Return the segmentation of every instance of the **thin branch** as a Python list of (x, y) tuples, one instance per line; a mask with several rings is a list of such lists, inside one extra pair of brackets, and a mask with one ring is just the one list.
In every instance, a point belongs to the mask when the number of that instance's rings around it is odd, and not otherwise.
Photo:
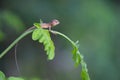
[(50, 32), (54, 34), (58, 34), (62, 36), (68, 40), (73, 46), (76, 46), (75, 42), (74, 42), (68, 37), (62, 33), (61, 33), (57, 31), (49, 30)]
[(30, 30), (32, 29), (25, 31), (24, 33), (20, 35), (17, 39), (10, 44), (0, 55), (0, 59), (12, 48), (14, 47), (16, 43), (17, 43), (23, 38), (29, 34), (33, 32), (34, 29)]

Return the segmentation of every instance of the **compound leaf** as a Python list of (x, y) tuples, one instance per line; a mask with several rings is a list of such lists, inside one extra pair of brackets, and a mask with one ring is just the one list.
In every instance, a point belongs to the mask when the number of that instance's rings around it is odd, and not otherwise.
[(82, 69), (81, 76), (82, 80), (90, 80), (89, 74), (88, 73), (87, 64), (85, 63), (83, 55), (80, 53), (79, 48), (79, 41), (77, 41), (75, 42), (70, 39), (70, 38), (63, 34), (57, 31), (51, 31), (52, 33), (61, 35), (63, 37), (71, 43), (73, 48), (72, 55), (73, 53), (73, 60), (75, 61), (75, 65), (78, 66), (80, 63), (82, 67)]
[(38, 28), (34, 30), (32, 34), (32, 39), (34, 40), (38, 40), (41, 44), (42, 42), (45, 48), (44, 51), (45, 49), (47, 56), (48, 54), (48, 60), (52, 60), (54, 58), (55, 54), (54, 52), (55, 50), (54, 44), (52, 40), (51, 39), (49, 31), (38, 26), (41, 26), (37, 23), (36, 23), (33, 25), (37, 27)]

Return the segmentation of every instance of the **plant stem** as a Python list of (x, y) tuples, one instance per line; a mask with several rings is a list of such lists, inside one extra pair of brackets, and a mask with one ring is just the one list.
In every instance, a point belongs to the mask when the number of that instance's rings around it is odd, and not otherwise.
[(14, 47), (16, 43), (17, 43), (23, 38), (27, 35), (33, 32), (33, 30), (28, 30), (26, 31), (22, 34), (14, 41), (0, 54), (0, 59), (12, 48)]
[[(88, 72), (87, 65), (83, 58), (83, 55), (79, 53), (81, 52), (78, 50), (77, 53), (78, 54), (80, 55), (81, 61), (80, 63), (82, 67), (82, 71), (81, 74), (82, 80), (90, 80), (89, 73)], [(74, 47), (78, 48), (75, 42), (74, 42), (68, 37), (62, 33), (61, 33), (57, 31), (50, 30), (51, 33), (60, 35), (69, 41)]]
[(62, 36), (68, 40), (73, 46), (76, 46), (75, 42), (74, 42), (68, 37), (62, 33), (61, 33), (57, 31), (50, 30), (50, 32), (54, 34), (58, 34)]

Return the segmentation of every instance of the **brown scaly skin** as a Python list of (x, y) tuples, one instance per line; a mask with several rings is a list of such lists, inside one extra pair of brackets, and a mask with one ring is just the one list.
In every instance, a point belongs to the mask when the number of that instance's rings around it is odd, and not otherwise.
[(56, 19), (55, 19), (53, 20), (52, 21), (48, 23), (44, 23), (40, 24), (42, 28), (48, 28), (50, 31), (52, 26), (53, 27), (59, 24), (60, 22)]

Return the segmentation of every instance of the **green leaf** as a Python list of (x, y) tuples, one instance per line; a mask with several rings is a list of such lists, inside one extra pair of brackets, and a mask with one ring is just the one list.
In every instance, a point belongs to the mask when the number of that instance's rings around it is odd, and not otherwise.
[(1, 70), (0, 72), (0, 80), (5, 80), (5, 76), (3, 72)]
[(32, 24), (37, 28), (40, 28), (40, 26), (41, 28), (40, 23), (36, 23)]
[(10, 77), (6, 80), (25, 80), (23, 78), (17, 77)]
[(90, 80), (90, 79), (87, 68), (87, 64), (85, 63), (83, 55), (80, 53), (79, 48), (79, 41), (77, 41), (75, 42), (70, 39), (70, 38), (63, 34), (57, 31), (55, 31), (51, 30), (52, 33), (54, 34), (58, 34), (65, 38), (66, 39), (72, 44), (73, 50), (72, 52), (73, 56), (73, 60), (75, 61), (75, 65), (78, 66), (80, 63), (82, 67), (82, 71), (81, 74), (82, 80)]
[(74, 47), (72, 52), (73, 54), (73, 60), (75, 61), (75, 65), (78, 66), (80, 64), (81, 60), (81, 55), (79, 51), (77, 46), (73, 45), (73, 47)]
[[(36, 26), (38, 28), (34, 30), (32, 34), (32, 38), (33, 40), (38, 40), (40, 43), (43, 43), (44, 46), (44, 49), (46, 52), (47, 55), (48, 55), (48, 60), (52, 60), (54, 57), (55, 56), (55, 47), (54, 47), (54, 44), (53, 41), (51, 39), (49, 31), (45, 29), (42, 29), (41, 27), (39, 27), (39, 24), (37, 23), (34, 24), (34, 26)], [(38, 27), (39, 27), (39, 28)]]
[[(52, 60), (54, 58), (55, 54), (54, 52), (55, 48), (53, 42), (54, 41), (50, 41), (50, 44), (49, 49), (46, 49), (50, 51), (46, 54), (48, 54), (48, 59)], [(49, 46), (44, 46), (47, 47)]]
[(90, 80), (90, 78), (88, 72), (87, 65), (83, 59), (81, 62), (82, 70), (81, 74), (82, 80)]
[(41, 29), (35, 29), (32, 34), (32, 39), (34, 40), (38, 40), (40, 38), (41, 34), (39, 33), (41, 33)]
[(88, 72), (86, 70), (82, 69), (81, 76), (82, 80), (90, 80), (90, 78)]

